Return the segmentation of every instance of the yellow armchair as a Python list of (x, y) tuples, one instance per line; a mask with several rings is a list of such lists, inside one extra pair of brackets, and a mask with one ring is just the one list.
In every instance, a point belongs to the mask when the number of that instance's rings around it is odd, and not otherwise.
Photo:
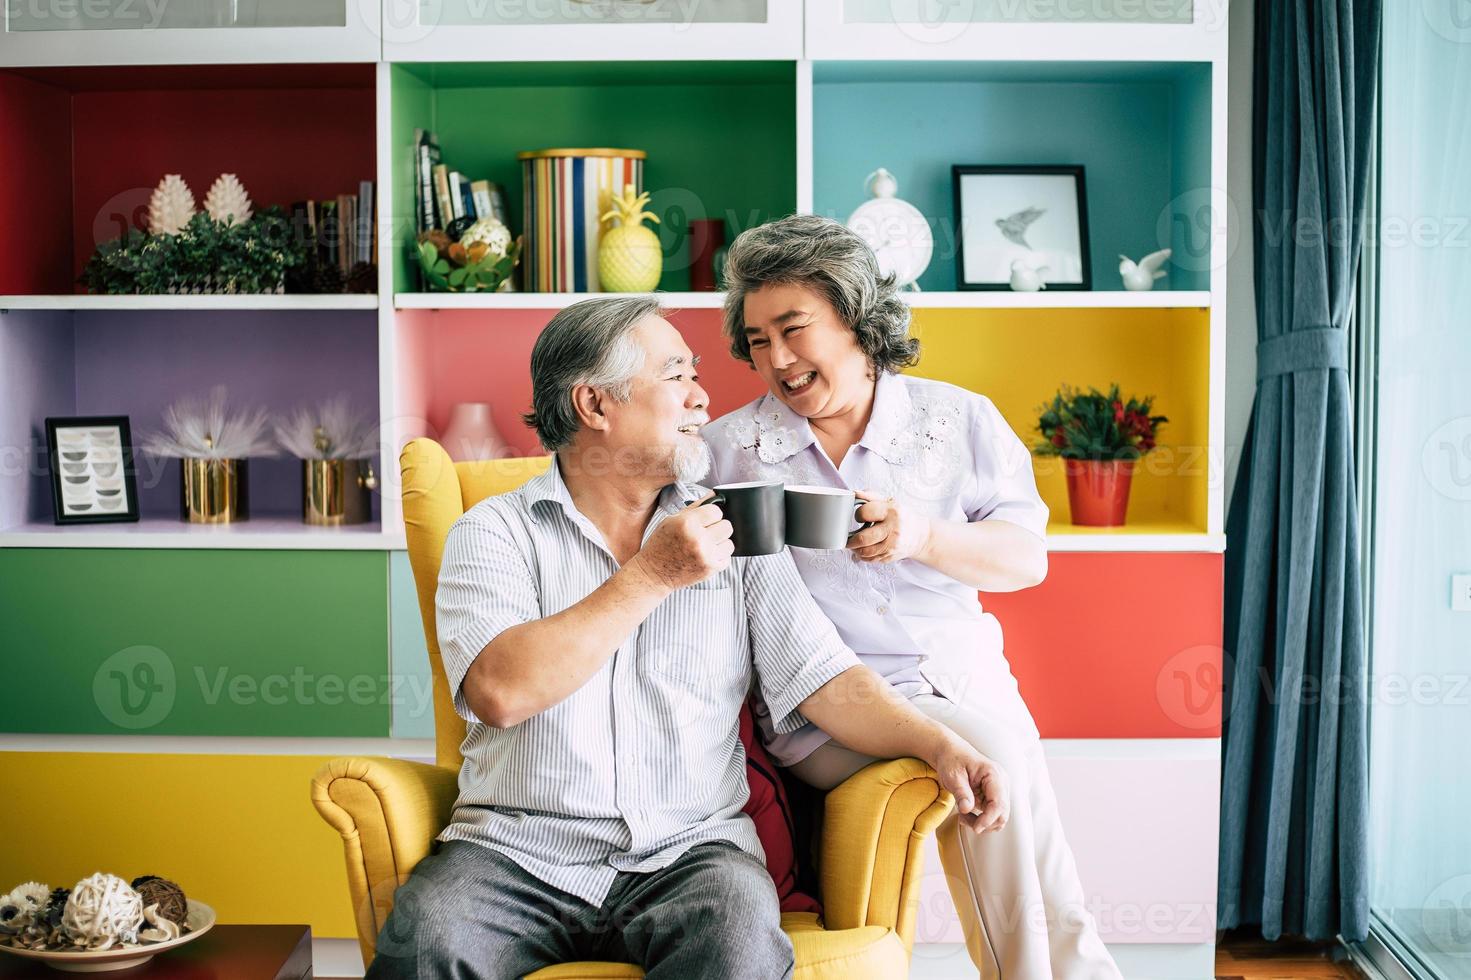
[[(437, 756), (435, 765), (385, 758), (343, 758), (329, 761), (314, 777), (311, 797), (321, 816), (342, 835), (358, 935), (365, 963), (372, 959), (377, 936), (393, 907), (394, 891), (429, 852), (439, 831), (448, 823), (457, 795), (465, 723), (453, 709), (436, 637), (434, 599), (443, 547), (450, 526), (464, 510), (489, 495), (509, 491), (547, 467), (546, 457), (455, 464), (438, 444), (422, 437), (407, 444), (400, 457), (407, 545), (416, 582), (434, 681)], [(923, 840), (947, 815), (953, 803), (927, 766), (910, 758), (871, 765), (829, 793), (825, 800), (818, 867), (824, 914), (787, 913), (781, 922), (794, 943), (797, 979), (907, 977), (917, 906)], [(583, 980), (643, 977), (637, 966), (608, 963), (568, 963), (535, 972), (531, 980)]]

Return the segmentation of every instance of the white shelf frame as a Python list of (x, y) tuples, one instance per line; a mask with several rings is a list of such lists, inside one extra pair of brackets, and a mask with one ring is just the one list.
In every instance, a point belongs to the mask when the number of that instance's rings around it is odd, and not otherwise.
[[(400, 292), (391, 297), (395, 309), (414, 309), (559, 310), (580, 301), (601, 297), (614, 297), (628, 294), (582, 292), (489, 292), (467, 293)], [(723, 302), (724, 292), (663, 292), (657, 294), (665, 306), (671, 309), (719, 309)]]
[[(0, 68), (24, 65), (376, 61), (376, 175), (380, 214), (393, 215), (393, 174), (391, 66), (393, 61), (493, 60), (503, 50), (521, 60), (608, 60), (777, 59), (795, 62), (796, 210), (809, 213), (813, 205), (813, 74), (818, 60), (859, 60), (1094, 61), (1203, 62), (1211, 65), (1211, 188), (1225, 188), (1226, 37), (1224, 1), (1196, 0), (1197, 22), (1186, 25), (1058, 24), (974, 24), (942, 43), (927, 43), (889, 25), (842, 25), (840, 0), (772, 1), (765, 25), (692, 25), (674, 38), (671, 25), (564, 25), (436, 28), (430, 37), (414, 39), (393, 25), (393, 5), (412, 0), (349, 0), (350, 28), (126, 32), (65, 32), (66, 52), (31, 45), (21, 59), (10, 39), (46, 40), (45, 34), (0, 35)], [(591, 294), (464, 294), (394, 293), (392, 275), (381, 274), (377, 295), (155, 296), (0, 296), (0, 310), (378, 310), (379, 416), (383, 423), (382, 531), (353, 538), (353, 547), (404, 547), (396, 458), (398, 447), (424, 429), (424, 420), (407, 418), (398, 398), (396, 335), (398, 311), (450, 309), (505, 310), (560, 309)], [(911, 292), (902, 297), (914, 309), (1207, 309), (1210, 323), (1208, 432), (1214, 474), (1224, 473), (1225, 236), (1214, 242), (1207, 289), (1188, 291)], [(1221, 552), (1224, 548), (1224, 488), (1214, 475), (1208, 490), (1206, 529), (1200, 533), (1074, 533), (1049, 536), (1049, 549), (1056, 552)], [(0, 546), (56, 546), (89, 540), (72, 527), (0, 532)], [(272, 534), (238, 534), (242, 547), (321, 547), (306, 531), (282, 529)], [(722, 292), (676, 292), (662, 296), (671, 309), (719, 309)], [(198, 547), (199, 535), (159, 531), (134, 536), (152, 547)], [(379, 226), (379, 256), (396, 255), (391, 220)], [(742, 44), (743, 29), (757, 29), (759, 37)], [(251, 39), (249, 58), (239, 57), (244, 37)], [(95, 539), (109, 537), (102, 531), (81, 531)], [(322, 30), (338, 32), (323, 44)], [(514, 52), (500, 44), (514, 38)], [(123, 42), (127, 58), (114, 51)]]
[[(115, 65), (307, 63), (371, 63), (382, 58), (381, 15), (377, 0), (345, 0), (345, 23), (341, 26), (203, 28), (160, 28), (0, 32), (0, 68)], [(148, 6), (140, 0), (133, 6), (146, 17)], [(0, 29), (5, 18), (0, 12)]]
[(64, 525), (33, 523), (0, 530), (0, 548), (184, 549), (313, 551), (318, 550), (391, 550), (389, 545), (402, 537), (384, 533), (378, 522), (340, 527), (318, 527), (305, 525), (299, 519), (276, 516), (262, 516), (226, 525), (192, 525), (176, 518), (146, 517), (135, 523)]
[[(901, 293), (901, 299), (913, 309), (1203, 309), (1211, 306), (1211, 295), (1208, 290), (1131, 292), (1127, 291), (1044, 291), (1030, 293), (999, 291), (913, 291)], [(534, 309), (557, 310), (590, 297), (621, 295), (610, 293), (442, 293), (402, 292), (394, 295), (392, 301), (396, 309)], [(718, 309), (723, 306), (724, 292), (669, 292), (657, 294), (667, 307), (673, 309)]]
[(104, 311), (127, 310), (188, 310), (211, 311), (255, 310), (279, 311), (298, 310), (377, 310), (381, 301), (376, 294), (279, 294), (135, 295), (56, 294), (52, 295), (0, 295), (0, 313), (16, 310)]

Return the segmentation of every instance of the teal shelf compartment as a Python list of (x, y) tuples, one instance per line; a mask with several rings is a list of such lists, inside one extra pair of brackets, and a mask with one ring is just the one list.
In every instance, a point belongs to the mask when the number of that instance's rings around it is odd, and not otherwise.
[(432, 676), (417, 591), (407, 551), (389, 551), (391, 673), (393, 686), (391, 701), (391, 735), (396, 738), (435, 738)]
[[(393, 221), (401, 242), (413, 239), (414, 128), (436, 131), (445, 164), (473, 179), (487, 179), (505, 186), (514, 234), (524, 233), (521, 168), (516, 153), (555, 147), (613, 147), (646, 150), (645, 189), (651, 191), (666, 259), (659, 289), (681, 292), (689, 287), (687, 219), (725, 217), (727, 241), (745, 229), (796, 210), (796, 122), (795, 65), (791, 62), (499, 63), (394, 64), (391, 70), (394, 203)], [(405, 250), (394, 258), (395, 291), (417, 291), (419, 282)]]
[(899, 194), (929, 218), (935, 238), (934, 258), (919, 283), (924, 290), (957, 289), (955, 221), (951, 169), (953, 164), (1082, 164), (1085, 171), (1094, 290), (1122, 289), (1118, 268), (1120, 252), (1134, 259), (1167, 245), (1176, 250), (1156, 290), (1209, 288), (1209, 237), (1199, 225), (1210, 198), (1210, 68), (1209, 64), (820, 62), (814, 65), (814, 211), (843, 220), (865, 199), (864, 178), (882, 165), (899, 180)]

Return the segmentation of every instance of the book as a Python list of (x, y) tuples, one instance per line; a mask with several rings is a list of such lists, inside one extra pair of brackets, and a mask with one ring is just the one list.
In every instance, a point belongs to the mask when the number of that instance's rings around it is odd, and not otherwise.
[(414, 134), (413, 152), (414, 172), (414, 217), (416, 234), (426, 230), (424, 217), (425, 189), (423, 181), (423, 164), (425, 144), (427, 136), (426, 131), (415, 127)]
[(336, 205), (338, 236), (338, 268), (345, 280), (353, 264), (355, 229), (355, 209), (356, 199), (354, 195), (338, 194), (336, 200)]
[(365, 263), (371, 262), (375, 235), (375, 205), (374, 184), (371, 180), (360, 181), (357, 202), (358, 206), (355, 261)]
[(339, 235), (337, 201), (321, 201), (318, 210), (318, 245), (317, 250), (319, 263), (331, 266), (340, 266), (340, 240)]
[(478, 220), (489, 216), (493, 216), (493, 212), (488, 181), (484, 180), (477, 180), (472, 182), (471, 189), (475, 215)]
[(291, 206), (291, 232), (293, 242), (315, 248), (318, 240), (317, 213), (317, 202), (310, 200), (294, 202)]
[(466, 178), (461, 177), (460, 185), (461, 203), (461, 209), (463, 214), (469, 217), (478, 219), (478, 214), (473, 197), (471, 182)]
[(425, 231), (441, 226), (442, 220), (437, 207), (433, 174), (434, 167), (440, 164), (441, 156), (436, 134), (431, 131), (425, 133), (425, 143), (422, 149), (422, 161), (420, 178), (422, 192), (424, 196), (424, 211)]
[(449, 174), (447, 166), (443, 164), (436, 164), (433, 168), (434, 190), (437, 212), (435, 228), (444, 228), (454, 216), (449, 181)]
[(464, 198), (461, 190), (464, 180), (463, 175), (456, 171), (451, 171), (449, 175), (449, 189), (451, 201), (451, 217), (457, 219), (464, 216)]
[(497, 219), (509, 229), (510, 225), (508, 209), (506, 199), (505, 188), (497, 182), (479, 182), (485, 184), (486, 192), (489, 202), (489, 215)]

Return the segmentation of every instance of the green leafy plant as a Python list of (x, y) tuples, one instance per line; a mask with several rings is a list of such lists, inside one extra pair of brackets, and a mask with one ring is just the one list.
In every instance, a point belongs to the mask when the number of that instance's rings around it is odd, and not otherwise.
[(1118, 385), (1114, 383), (1106, 394), (1093, 387), (1084, 393), (1065, 385), (1049, 402), (1039, 407), (1038, 430), (1044, 439), (1034, 447), (1036, 454), (1082, 460), (1136, 459), (1155, 448), (1159, 427), (1169, 419), (1162, 415), (1152, 415), (1153, 397), (1122, 399)]
[(522, 239), (518, 238), (512, 242), (504, 255), (498, 255), (492, 251), (478, 250), (478, 260), (467, 255), (462, 265), (441, 251), (431, 239), (414, 243), (412, 247), (419, 262), (427, 288), (431, 291), (466, 292), (494, 291), (509, 277), (519, 258)]
[(197, 212), (177, 234), (150, 235), (132, 228), (126, 236), (99, 246), (86, 265), (79, 280), (93, 293), (119, 294), (208, 293), (271, 293), (282, 285), (286, 272), (303, 264), (309, 244), (292, 235), (289, 220), (278, 206), (258, 211), (247, 222), (217, 222), (205, 212)]

